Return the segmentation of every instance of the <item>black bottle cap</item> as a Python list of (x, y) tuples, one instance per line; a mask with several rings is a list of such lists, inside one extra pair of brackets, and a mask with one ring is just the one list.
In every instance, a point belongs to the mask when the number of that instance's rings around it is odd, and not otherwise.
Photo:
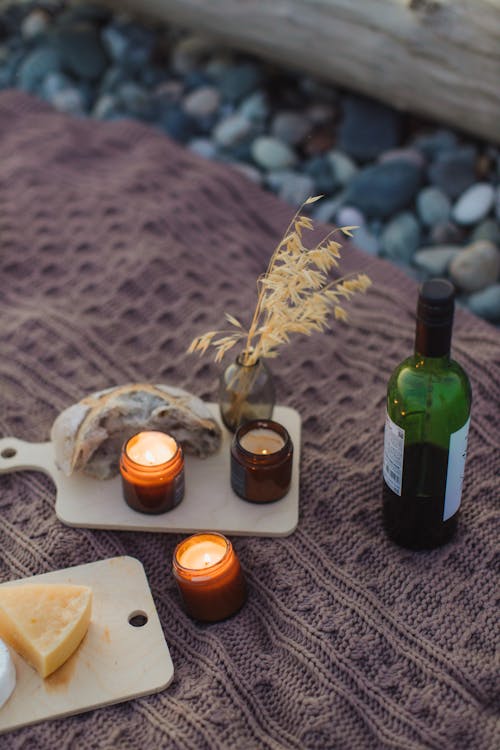
[(418, 300), (417, 311), (417, 319), (427, 326), (451, 326), (453, 321), (455, 294), (455, 289), (452, 283), (446, 279), (437, 278), (426, 281), (421, 287)]

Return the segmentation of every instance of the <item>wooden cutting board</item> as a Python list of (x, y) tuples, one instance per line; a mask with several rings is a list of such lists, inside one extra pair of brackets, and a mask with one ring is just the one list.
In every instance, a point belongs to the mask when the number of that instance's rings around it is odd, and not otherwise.
[[(301, 444), (301, 421), (299, 413), (290, 407), (276, 406), (272, 417), (287, 428), (294, 446), (291, 487), (286, 496), (277, 502), (266, 504), (249, 503), (237, 496), (230, 486), (230, 448), (233, 435), (224, 428), (221, 447), (217, 453), (204, 459), (186, 455), (185, 470), (185, 496), (181, 503), (171, 511), (158, 515), (148, 515), (134, 511), (123, 500), (120, 476), (107, 480), (96, 480), (78, 472), (69, 477), (56, 467), (53, 443), (30, 443), (11, 437), (0, 438), (0, 473), (32, 469), (43, 471), (51, 477), (56, 487), (55, 512), (60, 521), (70, 526), (104, 529), (183, 533), (210, 530), (232, 535), (273, 536), (287, 536), (295, 530), (299, 517), (299, 475)], [(208, 403), (214, 418), (220, 421), (218, 404)]]
[[(160, 691), (166, 688), (173, 678), (174, 668), (142, 564), (134, 558), (123, 556), (60, 570), (24, 579), (23, 582), (71, 583), (89, 585), (93, 591), (92, 617), (88, 632), (78, 649), (69, 660), (45, 680), (11, 649), (16, 670), (17, 684), (10, 698), (0, 709), (0, 733), (47, 719), (66, 716)], [(138, 628), (128, 621), (135, 615), (141, 615), (132, 622), (148, 621)]]

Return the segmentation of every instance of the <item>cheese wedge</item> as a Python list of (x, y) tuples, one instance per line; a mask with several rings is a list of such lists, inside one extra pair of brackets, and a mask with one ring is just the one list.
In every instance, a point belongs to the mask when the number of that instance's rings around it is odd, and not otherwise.
[(39, 672), (42, 677), (47, 677), (66, 661), (76, 649), (86, 634), (90, 622), (92, 598), (92, 592), (89, 587), (69, 584), (51, 584), (39, 583), (0, 586), (0, 637), (4, 640)]

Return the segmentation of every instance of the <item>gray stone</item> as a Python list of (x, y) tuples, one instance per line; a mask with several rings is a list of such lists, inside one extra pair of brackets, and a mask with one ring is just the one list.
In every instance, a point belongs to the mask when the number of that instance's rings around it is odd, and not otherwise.
[(85, 110), (85, 101), (82, 92), (76, 88), (72, 87), (73, 88), (66, 88), (55, 92), (51, 98), (51, 103), (58, 111), (76, 115), (83, 114)]
[(259, 170), (251, 165), (246, 163), (240, 162), (228, 162), (230, 166), (240, 173), (244, 175), (248, 179), (253, 182), (257, 184), (261, 184), (262, 180), (262, 176)]
[(211, 140), (207, 138), (195, 138), (189, 142), (188, 147), (191, 151), (206, 159), (210, 160), (216, 158), (218, 152), (215, 143)]
[(233, 57), (227, 52), (211, 56), (203, 66), (203, 70), (210, 80), (215, 82), (219, 81), (223, 74), (234, 64)]
[(313, 196), (314, 192), (314, 183), (311, 177), (288, 170), (276, 173), (270, 173), (267, 178), (268, 182), (283, 200), (295, 207), (302, 205), (307, 198)]
[(62, 60), (63, 69), (80, 78), (94, 80), (102, 76), (108, 65), (108, 59), (98, 33), (91, 25), (81, 24), (73, 27), (64, 27), (53, 34), (52, 39), (55, 48), (59, 50)]
[(160, 107), (159, 118), (159, 123), (164, 130), (174, 139), (182, 143), (186, 143), (194, 136), (196, 129), (194, 120), (177, 105), (170, 103), (165, 103), (165, 107)]
[(262, 90), (257, 90), (244, 99), (239, 106), (238, 111), (245, 118), (255, 123), (263, 123), (267, 118), (270, 112), (270, 107), (267, 95)]
[(416, 149), (408, 148), (396, 148), (383, 152), (379, 157), (379, 162), (382, 163), (395, 160), (402, 161), (408, 161), (421, 169), (425, 166), (426, 161), (421, 152)]
[(500, 224), (495, 219), (489, 218), (481, 222), (474, 230), (471, 235), (471, 241), (473, 242), (481, 240), (486, 240), (500, 247)]
[(151, 95), (145, 88), (133, 81), (128, 81), (121, 84), (117, 91), (118, 98), (126, 111), (136, 117), (146, 120), (152, 120), (156, 114), (156, 107)]
[(186, 112), (194, 117), (207, 117), (216, 113), (220, 104), (220, 95), (216, 88), (212, 86), (203, 86), (191, 92), (184, 98), (183, 107)]
[(40, 87), (40, 91), (43, 97), (50, 101), (52, 101), (53, 96), (60, 91), (71, 88), (75, 84), (68, 76), (63, 73), (54, 71), (47, 74), (41, 83)]
[(483, 290), (472, 294), (467, 300), (467, 305), (476, 315), (493, 322), (500, 321), (500, 284), (496, 283), (489, 286)]
[(360, 227), (365, 224), (365, 219), (362, 213), (355, 207), (344, 205), (339, 210), (336, 216), (336, 221), (339, 226), (355, 226)]
[(380, 243), (377, 237), (369, 231), (369, 229), (363, 225), (353, 232), (353, 241), (356, 246), (368, 254), (374, 256), (378, 255), (380, 251)]
[(428, 173), (429, 179), (431, 183), (441, 188), (450, 198), (455, 199), (475, 182), (476, 150), (472, 147), (463, 147), (456, 150), (440, 152), (434, 162), (430, 167)]
[(458, 226), (451, 221), (447, 221), (436, 225), (430, 229), (430, 238), (433, 243), (438, 244), (455, 244), (462, 243), (466, 238), (466, 233), (464, 229)]
[(141, 72), (145, 66), (150, 64), (156, 44), (156, 34), (153, 30), (136, 23), (118, 19), (107, 26), (102, 32), (102, 42), (109, 56), (116, 62), (122, 65), (129, 71)]
[(417, 137), (413, 145), (425, 155), (428, 159), (432, 160), (442, 153), (456, 150), (457, 144), (457, 137), (452, 131), (441, 129), (433, 133)]
[(174, 71), (182, 75), (184, 75), (199, 67), (201, 63), (205, 61), (216, 48), (216, 44), (209, 38), (197, 35), (191, 35), (186, 37), (182, 37), (175, 45), (172, 51), (170, 62)]
[(307, 108), (305, 113), (311, 124), (322, 126), (334, 120), (336, 113), (336, 109), (333, 105), (324, 103), (315, 103), (308, 107)]
[(233, 114), (220, 121), (216, 126), (213, 132), (213, 137), (216, 143), (221, 147), (230, 148), (243, 141), (252, 133), (252, 124), (245, 118), (238, 114)]
[(422, 247), (413, 255), (413, 262), (416, 267), (424, 271), (431, 277), (445, 275), (452, 260), (461, 251), (461, 247), (452, 245), (441, 245), (443, 246)]
[(251, 149), (252, 157), (257, 165), (266, 170), (275, 170), (286, 169), (295, 165), (297, 157), (293, 150), (286, 144), (279, 140), (270, 136), (260, 136), (254, 140)]
[(375, 217), (386, 218), (409, 205), (417, 192), (420, 182), (420, 170), (414, 165), (405, 161), (390, 161), (383, 164), (379, 164), (368, 167), (357, 173), (352, 179), (346, 190), (346, 202), (358, 207), (365, 215)]
[(333, 150), (328, 152), (326, 156), (329, 159), (332, 170), (338, 184), (346, 186), (358, 171), (357, 167), (350, 157), (340, 151)]
[(394, 217), (388, 224), (383, 231), (381, 237), (381, 247), (383, 254), (387, 257), (409, 263), (420, 242), (420, 226), (414, 215), (410, 212), (403, 212)]
[(260, 68), (256, 65), (249, 63), (244, 63), (228, 68), (221, 76), (218, 83), (222, 97), (227, 101), (234, 103), (239, 102), (253, 92), (259, 86), (261, 79)]
[(398, 145), (401, 119), (399, 114), (395, 110), (375, 101), (358, 96), (347, 96), (343, 103), (343, 116), (338, 131), (339, 144), (341, 149), (354, 158), (362, 161), (373, 159), (381, 153)]
[(326, 223), (333, 222), (339, 209), (345, 201), (345, 191), (340, 191), (334, 198), (328, 199), (324, 199), (314, 205), (312, 209), (312, 215), (316, 221)]
[(275, 115), (271, 123), (271, 134), (275, 137), (292, 146), (297, 145), (302, 142), (311, 130), (311, 126), (309, 120), (303, 115), (299, 113), (291, 111), (281, 111)]
[(58, 50), (52, 47), (43, 46), (35, 49), (27, 55), (18, 70), (18, 80), (21, 89), (31, 92), (35, 92), (38, 86), (48, 73), (55, 71), (60, 71), (61, 65), (61, 56)]
[(420, 219), (425, 226), (432, 227), (439, 224), (443, 224), (448, 221), (451, 210), (451, 203), (447, 195), (438, 188), (434, 186), (429, 186), (420, 191), (417, 197), (417, 211)]
[(120, 109), (117, 97), (111, 94), (102, 94), (96, 101), (92, 110), (92, 115), (98, 119), (103, 119), (103, 120), (114, 117)]
[(474, 184), (463, 193), (454, 205), (452, 215), (455, 222), (460, 225), (469, 226), (476, 223), (482, 219), (488, 214), (494, 203), (494, 189), (492, 185), (488, 183), (483, 182)]
[(21, 35), (26, 39), (32, 39), (45, 33), (50, 25), (50, 16), (46, 11), (40, 8), (35, 8), (24, 18), (21, 24)]
[(325, 156), (316, 156), (307, 160), (303, 165), (303, 172), (313, 179), (315, 186), (315, 194), (332, 194), (340, 185), (336, 178), (332, 169), (330, 160)]
[(497, 247), (488, 241), (480, 241), (472, 244), (460, 251), (450, 264), (449, 269), (450, 276), (456, 285), (465, 292), (473, 292), (480, 291), (498, 280), (500, 269), (500, 253)]

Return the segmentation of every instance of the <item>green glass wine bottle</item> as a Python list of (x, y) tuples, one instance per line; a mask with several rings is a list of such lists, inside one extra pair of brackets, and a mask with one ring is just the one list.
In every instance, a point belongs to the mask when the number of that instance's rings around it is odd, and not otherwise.
[(383, 489), (383, 518), (387, 535), (399, 545), (412, 549), (431, 549), (449, 541), (456, 530), (461, 496), (470, 419), (471, 391), (469, 380), (461, 366), (449, 357), (454, 311), (454, 287), (448, 280), (432, 279), (422, 285), (418, 299), (415, 346), (414, 354), (397, 366), (389, 380), (387, 394), (387, 410), (384, 438)]

